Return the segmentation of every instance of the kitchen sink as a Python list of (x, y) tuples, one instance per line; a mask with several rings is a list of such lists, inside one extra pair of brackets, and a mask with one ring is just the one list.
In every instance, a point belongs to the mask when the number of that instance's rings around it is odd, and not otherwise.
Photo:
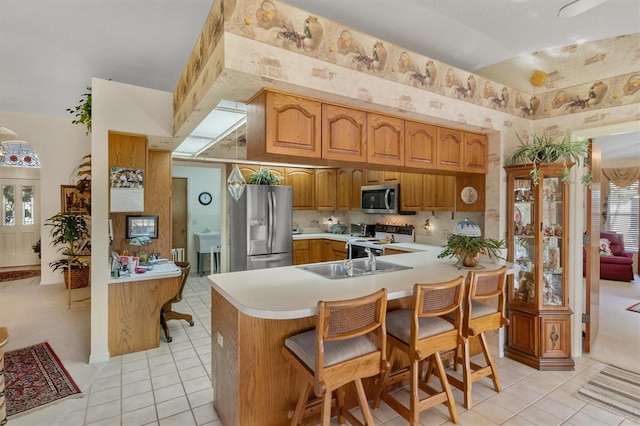
[[(377, 260), (375, 270), (372, 270), (370, 262), (366, 257), (352, 260), (353, 266), (351, 277), (355, 277), (411, 269), (412, 267), (401, 265), (386, 261)], [(311, 272), (330, 279), (336, 279), (349, 278), (345, 266), (345, 261), (338, 261), (334, 262), (298, 266), (297, 268)]]

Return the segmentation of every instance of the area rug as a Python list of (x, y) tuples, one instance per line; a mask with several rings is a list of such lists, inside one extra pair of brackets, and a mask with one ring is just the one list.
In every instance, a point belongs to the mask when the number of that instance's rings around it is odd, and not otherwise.
[(636, 312), (636, 313), (640, 313), (640, 302), (633, 305), (626, 309), (629, 311)]
[(68, 373), (55, 353), (47, 342), (29, 347), (12, 351), (5, 353), (5, 392), (7, 417), (23, 413), (38, 407), (75, 395), (79, 396), (80, 390)]
[(40, 270), (20, 270), (18, 271), (8, 271), (0, 272), (0, 282), (12, 281), (40, 276)]
[(614, 412), (636, 422), (640, 422), (640, 375), (626, 370), (611, 366), (608, 366), (579, 390), (576, 395), (580, 399), (587, 401), (607, 410)]

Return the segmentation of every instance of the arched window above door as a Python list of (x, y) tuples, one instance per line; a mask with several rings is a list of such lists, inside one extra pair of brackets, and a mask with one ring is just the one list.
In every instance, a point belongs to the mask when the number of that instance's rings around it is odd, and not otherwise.
[(12, 141), (5, 141), (0, 144), (0, 166), (27, 167), (32, 167), (39, 168), (40, 166), (39, 160), (36, 153), (33, 149), (30, 144), (24, 141), (19, 141), (16, 140)]

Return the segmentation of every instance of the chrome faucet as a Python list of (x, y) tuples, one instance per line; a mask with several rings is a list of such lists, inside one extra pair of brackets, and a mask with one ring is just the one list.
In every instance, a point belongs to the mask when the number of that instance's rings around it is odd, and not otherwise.
[(375, 256), (373, 252), (369, 247), (365, 248), (365, 253), (367, 253), (368, 257), (368, 261), (370, 269), (371, 272), (376, 271), (376, 260)]
[(347, 258), (344, 262), (344, 266), (345, 272), (348, 277), (353, 276), (353, 266), (352, 257), (351, 242), (349, 239), (346, 243), (345, 247), (347, 250)]

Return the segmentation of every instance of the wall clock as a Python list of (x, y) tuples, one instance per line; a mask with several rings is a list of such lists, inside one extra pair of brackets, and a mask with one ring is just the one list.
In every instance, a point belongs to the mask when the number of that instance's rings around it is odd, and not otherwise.
[(201, 192), (198, 197), (198, 201), (203, 205), (208, 205), (211, 203), (212, 199), (212, 197), (210, 193), (208, 192)]

